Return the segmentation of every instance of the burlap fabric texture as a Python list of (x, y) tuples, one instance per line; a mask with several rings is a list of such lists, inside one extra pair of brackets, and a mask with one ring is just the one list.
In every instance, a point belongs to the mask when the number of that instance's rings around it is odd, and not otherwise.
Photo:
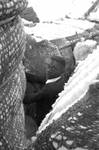
[(13, 16), (18, 15), (22, 12), (24, 12), (22, 11), (26, 8), (27, 4), (27, 0), (0, 0), (0, 21), (13, 17)]
[(15, 71), (11, 77), (8, 82), (7, 81), (1, 89), (0, 87), (0, 150), (19, 150), (24, 149), (22, 148), (26, 146), (25, 143), (26, 143), (24, 125), (24, 113), (22, 101), (24, 95), (25, 89), (25, 77), (23, 69), (22, 71), (22, 66), (19, 66)]
[(31, 36), (27, 35), (26, 36), (26, 50), (24, 56), (25, 56), (24, 61), (24, 65), (26, 69), (26, 71), (30, 72), (32, 74), (37, 77), (41, 80), (43, 81), (46, 80), (46, 67), (45, 60), (47, 57), (56, 56), (61, 56), (61, 55), (57, 47), (52, 43), (46, 40), (40, 41), (41, 42), (36, 42)]
[(8, 79), (8, 78), (15, 70), (20, 62), (20, 60), (21, 60), (23, 56), (23, 52), (25, 48), (25, 43), (24, 45), (25, 39), (25, 34), (22, 27), (21, 21), (19, 17), (17, 17), (15, 18), (9, 22), (0, 26), (0, 85)]
[(24, 113), (23, 104), (22, 102), (25, 91), (26, 84), (24, 71), (21, 61), (22, 63), (22, 58), (24, 54), (25, 48), (25, 34), (23, 30), (23, 28), (20, 17), (19, 16), (23, 9), (24, 10), (27, 4), (26, 0), (0, 0), (0, 150), (22, 150), (27, 147), (27, 141), (25, 137), (24, 118)]

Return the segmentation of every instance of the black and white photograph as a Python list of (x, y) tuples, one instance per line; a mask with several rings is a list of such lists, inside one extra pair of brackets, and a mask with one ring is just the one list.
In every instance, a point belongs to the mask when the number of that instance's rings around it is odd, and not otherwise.
[(99, 0), (0, 0), (0, 150), (99, 150)]

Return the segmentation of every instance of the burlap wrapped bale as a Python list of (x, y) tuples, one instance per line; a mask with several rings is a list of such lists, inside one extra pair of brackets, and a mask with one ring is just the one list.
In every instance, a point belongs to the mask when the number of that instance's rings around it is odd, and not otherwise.
[(27, 3), (25, 0), (2, 0), (4, 1), (0, 1), (0, 19), (3, 21), (0, 21), (0, 150), (22, 150), (25, 148), (27, 148), (27, 144), (28, 142), (25, 137), (24, 115), (23, 103), (22, 102), (24, 96), (26, 85), (26, 83), (24, 71), (21, 61), (24, 54), (25, 48), (25, 36), (19, 15), (20, 15), (21, 11), (26, 7)]
[(27, 35), (26, 40), (26, 46), (25, 57), (23, 61), (24, 61), (24, 65), (26, 69), (27, 70), (32, 74), (36, 76), (41, 80), (46, 80), (46, 75), (45, 62), (45, 58), (48, 57), (55, 55), (60, 56), (61, 56), (61, 55), (57, 47), (52, 43), (46, 40), (40, 41), (42, 42), (37, 42), (29, 35)]
[(27, 0), (0, 0), (0, 21), (10, 18), (16, 15), (19, 15), (22, 11), (23, 13), (23, 11), (26, 7), (28, 3), (27, 4)]
[(64, 91), (62, 91), (59, 95), (59, 97), (53, 105), (52, 107), (53, 107), (52, 111), (46, 116), (39, 128), (36, 141), (34, 143), (34, 150), (98, 150), (99, 148), (99, 56), (99, 46), (94, 50), (92, 54), (89, 54), (87, 58), (77, 66), (73, 75), (69, 80), (67, 84), (65, 84)]
[(70, 42), (68, 46), (66, 38), (57, 38), (59, 39), (54, 39), (50, 41), (55, 44), (58, 48), (61, 55), (64, 57), (66, 65), (65, 66), (65, 75), (67, 80), (71, 75), (71, 73), (73, 73), (75, 66), (75, 60), (73, 52), (74, 44), (70, 45)]
[(35, 143), (34, 150), (77, 150), (98, 150), (99, 148), (99, 82), (98, 82), (88, 88), (90, 89), (89, 90), (83, 98), (76, 104), (66, 112), (58, 119), (56, 120), (50, 125), (39, 135), (38, 134), (37, 140)]
[(24, 127), (24, 119), (23, 106), (22, 101), (25, 91), (25, 75), (23, 69), (21, 65), (20, 64), (17, 70), (13, 73), (8, 82), (5, 83), (0, 89), (0, 148), (1, 150), (4, 149), (10, 150), (13, 149), (22, 149), (27, 146), (25, 145), (26, 143), (24, 136), (25, 132)]
[(23, 30), (23, 25), (22, 27), (21, 21), (19, 17), (17, 17), (15, 18), (6, 24), (4, 24), (1, 26), (0, 27), (0, 84), (3, 84), (9, 77), (17, 67), (21, 60), (23, 56), (23, 52), (25, 49), (25, 43), (24, 45), (25, 39), (25, 34)]

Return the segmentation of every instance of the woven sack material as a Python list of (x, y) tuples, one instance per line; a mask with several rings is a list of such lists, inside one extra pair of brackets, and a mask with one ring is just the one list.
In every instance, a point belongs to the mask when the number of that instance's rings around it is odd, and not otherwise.
[(39, 77), (42, 80), (46, 80), (46, 71), (45, 66), (46, 66), (45, 62), (45, 58), (48, 57), (57, 55), (55, 56), (61, 56), (61, 55), (57, 47), (52, 43), (46, 40), (44, 40), (40, 42), (36, 42), (32, 37), (27, 35), (26, 38), (26, 49), (25, 54), (24, 65), (26, 69), (27, 70), (32, 74)]
[[(80, 100), (72, 107), (59, 118), (56, 120), (45, 129), (37, 138), (37, 140), (34, 145), (36, 145), (35, 146), (34, 150), (98, 150), (99, 148), (99, 82), (96, 83), (91, 85), (90, 85), (89, 89), (85, 96)], [(33, 150), (33, 148), (30, 149)]]
[(20, 16), (19, 18), (20, 13), (24, 10), (27, 4), (27, 0), (0, 0), (0, 150), (22, 150), (26, 148), (27, 146), (27, 141), (25, 137), (25, 133), (24, 114), (23, 104), (22, 102), (24, 95), (26, 87), (26, 82), (25, 75), (21, 61), (23, 57), (25, 49), (25, 35), (21, 21)]
[(25, 79), (25, 75), (23, 70), (22, 65), (19, 65), (18, 69), (16, 69), (16, 70), (11, 77), (8, 82), (5, 83), (3, 87), (0, 88), (0, 150), (10, 150), (15, 149), (20, 150), (25, 148), (26, 146), (24, 125), (24, 113), (22, 101), (25, 91), (26, 84)]
[(21, 14), (21, 11), (22, 13), (25, 8), (26, 8), (27, 4), (27, 0), (0, 0), (0, 21), (7, 19), (13, 16)]
[(22, 27), (21, 19), (18, 17), (16, 17), (16, 18), (12, 20), (6, 24), (4, 24), (1, 26), (0, 27), (0, 85), (6, 81), (12, 73), (17, 67), (21, 60), (23, 56), (23, 53), (25, 49), (25, 34), (23, 30), (23, 25)]

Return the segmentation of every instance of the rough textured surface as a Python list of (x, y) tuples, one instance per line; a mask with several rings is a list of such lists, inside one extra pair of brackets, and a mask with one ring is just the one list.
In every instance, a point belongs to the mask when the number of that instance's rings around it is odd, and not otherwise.
[[(27, 3), (26, 0), (0, 0), (0, 150), (24, 150), (27, 146), (29, 142), (26, 138), (25, 133), (24, 114), (23, 103), (22, 101), (24, 96), (26, 85), (26, 83), (24, 71), (22, 64), (22, 59), (25, 49), (25, 35), (23, 30), (23, 26), (22, 26), (19, 15), (24, 8), (25, 8)], [(9, 19), (11, 17), (14, 19)]]
[(66, 78), (69, 78), (70, 77), (72, 72), (74, 71), (75, 65), (75, 60), (74, 56), (73, 51), (74, 46), (71, 46), (74, 44), (67, 46), (67, 42), (66, 38), (62, 38), (58, 39), (51, 40), (52, 44), (53, 43), (58, 47), (60, 54), (64, 57), (66, 64), (65, 70)]
[(50, 42), (49, 42), (46, 40), (40, 42), (36, 42), (31, 36), (27, 35), (26, 41), (26, 45), (25, 58), (23, 61), (24, 61), (24, 65), (26, 69), (27, 70), (34, 75), (39, 77), (40, 79), (44, 81), (45, 79), (46, 81), (46, 77), (45, 62), (45, 58), (48, 57), (55, 55), (61, 56), (60, 55), (60, 53), (58, 49), (55, 45)]
[(58, 119), (48, 126), (42, 133), (37, 136), (37, 139), (34, 145), (35, 148), (33, 149), (38, 150), (73, 150), (77, 150), (78, 147), (78, 150), (94, 150), (99, 149), (99, 82), (96, 83), (90, 86), (89, 90), (83, 98), (66, 112)]
[[(34, 119), (28, 115), (25, 115), (25, 124), (26, 134), (26, 138), (28, 139), (32, 139), (30, 138), (36, 135), (37, 127), (37, 126)], [(32, 104), (32, 106), (33, 106), (33, 105)], [(33, 108), (32, 107), (32, 109), (33, 109)]]
[(21, 14), (24, 9), (26, 8), (27, 4), (27, 0), (0, 0), (0, 21), (7, 19), (13, 16)]
[(59, 98), (56, 101), (52, 106), (52, 111), (48, 114), (47, 114), (45, 118), (42, 122), (38, 130), (37, 134), (37, 138), (33, 145), (35, 150), (45, 150), (50, 149), (55, 150), (53, 149), (60, 150), (70, 150), (74, 149), (75, 150), (79, 149), (88, 150), (94, 150), (99, 149), (99, 109), (99, 65), (99, 61), (98, 57), (99, 53), (99, 47), (96, 47), (98, 48), (92, 52), (94, 53), (90, 54), (82, 63), (81, 62), (75, 70), (75, 72), (73, 75), (65, 85), (64, 90), (59, 94)]
[(73, 52), (74, 54), (74, 56), (76, 60), (76, 62), (79, 61), (81, 61), (85, 59), (86, 57), (87, 59), (88, 54), (92, 53), (96, 46), (97, 46), (97, 42), (94, 40), (85, 40), (87, 41), (82, 41), (77, 43), (75, 47)]
[(23, 107), (22, 100), (24, 96), (25, 90), (25, 76), (24, 72), (22, 68), (22, 66), (19, 66), (17, 70), (13, 74), (10, 78), (8, 82), (1, 87), (3, 88), (0, 88), (0, 148), (1, 150), (6, 149), (10, 150), (13, 149), (23, 149), (23, 147), (25, 147), (26, 140), (24, 137), (25, 132), (24, 127), (24, 113)]
[(20, 62), (23, 56), (23, 52), (25, 48), (25, 34), (23, 30), (23, 25), (22, 27), (21, 21), (19, 17), (16, 17), (16, 18), (6, 24), (4, 24), (1, 26), (0, 27), (0, 84), (3, 84), (15, 70)]

